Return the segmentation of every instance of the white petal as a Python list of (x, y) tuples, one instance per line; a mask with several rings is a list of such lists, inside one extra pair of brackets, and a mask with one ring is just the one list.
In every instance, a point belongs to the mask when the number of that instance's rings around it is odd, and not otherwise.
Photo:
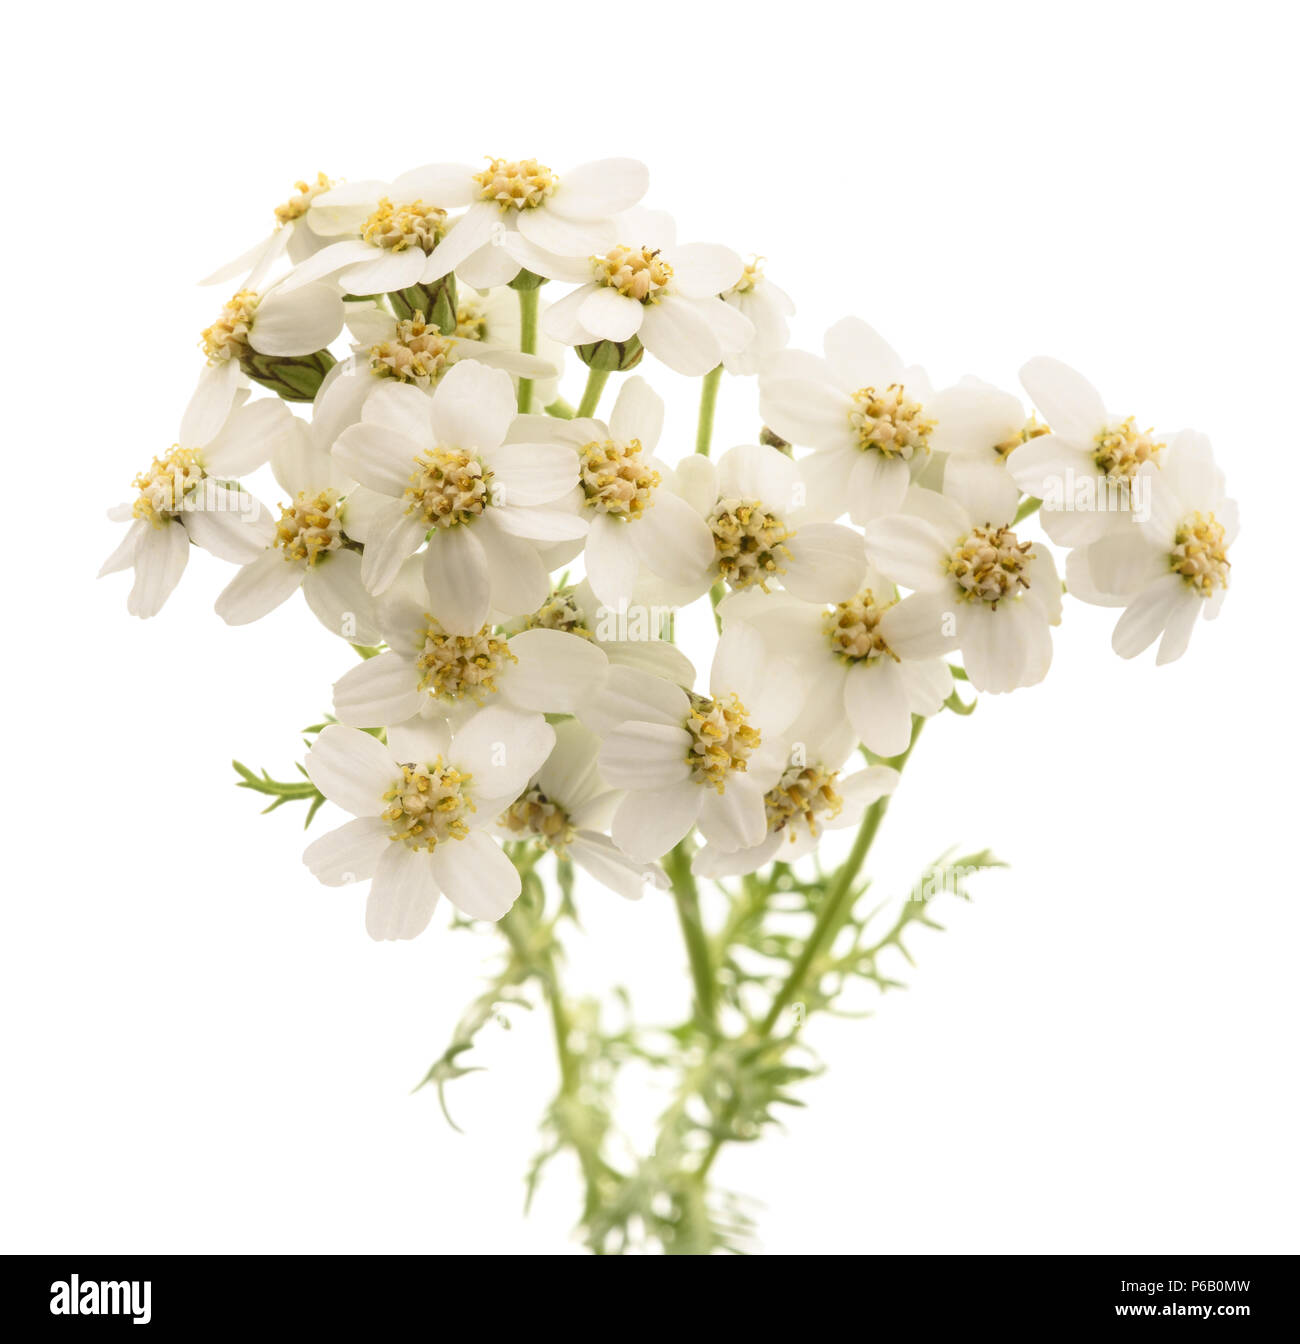
[(1104, 405), (1096, 389), (1074, 370), (1060, 361), (1047, 357), (1037, 357), (1027, 362), (1020, 371), (1022, 385), (1053, 432), (1080, 441), (1088, 441), (1101, 430), (1107, 419)]
[(438, 899), (438, 889), (433, 876), (431, 859), (427, 853), (410, 849), (405, 844), (390, 842), (378, 861), (366, 906), (366, 929), (374, 940), (402, 940), (414, 938), (427, 927)]
[(321, 283), (305, 285), (287, 294), (272, 289), (259, 303), (254, 316), (250, 337), (252, 347), (263, 354), (288, 357), (310, 354), (325, 348), (339, 335), (343, 325), (344, 305), (335, 287)]
[(430, 284), (448, 274), (479, 249), (488, 244), (503, 230), (498, 208), (490, 202), (481, 202), (472, 205), (428, 256), (420, 280), (426, 284)]
[(883, 389), (902, 380), (903, 366), (900, 357), (875, 330), (859, 319), (848, 316), (827, 330), (824, 341), (828, 366), (838, 386), (849, 391), (867, 387)]
[(160, 528), (149, 527), (140, 536), (134, 555), (135, 582), (128, 596), (128, 613), (141, 618), (148, 618), (156, 615), (178, 583), (186, 565), (189, 548), (188, 534), (184, 526), (169, 522)]
[[(663, 487), (655, 492), (653, 505), (626, 528), (641, 561), (654, 573), (671, 583), (689, 586), (706, 575), (714, 562), (716, 551), (713, 535), (704, 521), (686, 501)], [(590, 573), (591, 540), (588, 536), (587, 559)], [(856, 544), (861, 555), (861, 540)]]
[(920, 518), (902, 515), (877, 519), (867, 524), (864, 533), (867, 556), (888, 578), (911, 589), (933, 590), (945, 585), (950, 547), (931, 524)]
[(1187, 588), (1182, 576), (1169, 574), (1155, 582), (1138, 596), (1122, 615), (1115, 628), (1112, 639), (1112, 647), (1121, 657), (1132, 658), (1147, 648), (1168, 625), (1182, 601)]
[(248, 385), (237, 360), (231, 359), (204, 368), (181, 422), (179, 440), (182, 446), (197, 447), (209, 443), (218, 433), (229, 415), (239, 388)]
[(849, 670), (845, 683), (845, 707), (856, 734), (869, 750), (882, 757), (897, 756), (907, 749), (911, 736), (911, 711), (905, 686), (897, 663), (885, 656), (868, 663), (859, 663)]
[(725, 789), (721, 794), (712, 789), (705, 790), (698, 817), (699, 830), (708, 842), (726, 852), (752, 848), (763, 841), (768, 831), (763, 790), (742, 775), (734, 774), (727, 779)]
[(849, 421), (851, 404), (842, 392), (828, 383), (799, 378), (764, 378), (760, 379), (760, 413), (764, 422), (784, 438), (795, 444), (825, 450), (856, 448), (857, 437)]
[(520, 874), (495, 841), (481, 832), (476, 832), (459, 841), (453, 840), (438, 845), (433, 852), (432, 863), (435, 879), (448, 898), (463, 913), (471, 918), (495, 921), (503, 917), (515, 902), (521, 890)]
[(388, 806), (383, 796), (400, 776), (400, 772), (387, 748), (370, 734), (339, 724), (329, 724), (318, 734), (304, 761), (304, 767), (310, 780), (330, 801), (359, 817), (378, 817)]
[(703, 801), (704, 792), (698, 785), (682, 783), (652, 791), (631, 794), (623, 800), (615, 814), (611, 826), (612, 840), (625, 853), (637, 862), (650, 863), (659, 860), (687, 834), (695, 823)]
[(350, 670), (334, 684), (334, 713), (343, 723), (358, 728), (404, 722), (418, 712), (421, 704), (418, 673), (413, 663), (390, 650), (366, 660)]
[(934, 592), (915, 593), (889, 609), (882, 618), (879, 630), (889, 645), (902, 659), (917, 659), (938, 657), (954, 650), (959, 642), (956, 608), (958, 604), (949, 589)]
[(475, 635), (486, 623), (490, 606), (490, 573), (484, 548), (471, 526), (462, 525), (444, 529), (435, 529), (424, 556), (423, 573), (429, 597), (430, 612), (449, 634), (464, 636)]
[(482, 451), (482, 461), (493, 471), (492, 496), (494, 504), (511, 506), (531, 506), (551, 503), (564, 497), (578, 483), (579, 467), (577, 455), (572, 448), (558, 443), (510, 443)]
[(202, 459), (206, 470), (211, 474), (226, 477), (238, 477), (256, 470), (269, 461), (279, 445), (288, 437), (297, 432), (295, 417), (278, 398), (262, 398), (239, 407), (227, 419), (216, 436), (203, 446)]
[(673, 288), (689, 298), (700, 298), (720, 295), (741, 280), (744, 270), (744, 263), (740, 256), (729, 248), (715, 244), (695, 243), (672, 248), (670, 261), (673, 267)]
[(670, 295), (656, 303), (645, 306), (639, 334), (644, 347), (671, 369), (687, 376), (702, 376), (720, 363), (722, 351), (720, 342), (705, 320), (689, 302)]
[(457, 363), (443, 378), (434, 394), (432, 407), (434, 431), (439, 443), (464, 449), (493, 450), (503, 443), (516, 409), (514, 389), (509, 375), (471, 360), (464, 360)]
[(370, 247), (370, 257), (345, 267), (339, 274), (338, 281), (344, 292), (355, 295), (366, 295), (398, 291), (411, 287), (419, 282), (426, 267), (426, 256), (420, 248), (412, 247), (399, 250)]
[(866, 572), (866, 560), (862, 537), (847, 527), (833, 523), (803, 524), (789, 543), (791, 555), (781, 580), (785, 588), (803, 600), (815, 602), (841, 602), (853, 597), (862, 587)]
[(545, 602), (549, 591), (549, 578), (544, 564), (534, 545), (495, 526), (495, 521), (490, 511), (480, 533), (489, 574), (490, 603), (493, 610), (505, 616), (518, 616), (534, 612)]
[(407, 513), (405, 500), (396, 499), (376, 509), (370, 521), (363, 559), (362, 578), (368, 590), (377, 595), (384, 592), (392, 583), (405, 560), (418, 549), (424, 537), (426, 525), (422, 517)]
[(457, 767), (472, 776), (471, 790), (473, 797), (514, 798), (523, 790), (529, 780), (541, 767), (555, 744), (555, 732), (540, 713), (528, 713), (495, 704), (477, 711), (455, 734), (449, 752), (449, 758)]
[[(638, 549), (633, 543), (633, 530), (641, 524), (630, 524), (600, 513), (593, 518), (587, 538), (584, 561), (591, 586), (603, 604), (613, 608), (630, 601), (636, 586), (640, 565)], [(712, 537), (710, 533), (710, 550), (712, 550)]]
[(509, 639), (509, 649), (517, 660), (504, 675), (502, 683), (504, 692), (512, 703), (526, 709), (550, 713), (574, 713), (604, 680), (608, 661), (598, 646), (578, 635), (553, 630), (533, 629), (521, 632)]
[(897, 512), (903, 505), (910, 480), (910, 470), (908, 464), (898, 457), (888, 458), (876, 451), (867, 451), (859, 454), (853, 468), (848, 491), (848, 508), (853, 521), (862, 525), (874, 519)]
[(453, 163), (432, 163), (404, 172), (389, 185), (388, 195), (395, 201), (410, 203), (418, 201), (444, 210), (469, 206), (475, 197), (474, 167)]
[(569, 855), (576, 864), (608, 888), (626, 899), (635, 900), (641, 898), (647, 886), (654, 883), (654, 870), (627, 857), (609, 838), (592, 831), (580, 831), (577, 838), (569, 844)]
[(973, 521), (987, 525), (1000, 526), (1009, 523), (1014, 516), (1020, 499), (1020, 489), (1004, 465), (992, 460), (952, 458), (944, 466), (943, 493), (961, 503)]
[[(587, 699), (579, 704), (576, 711), (586, 726), (602, 737), (607, 736), (616, 728), (631, 721), (656, 723), (674, 729), (681, 729), (689, 711), (689, 701), (679, 685), (647, 669), (620, 664), (611, 667), (602, 685)], [(647, 649), (658, 645), (660, 641), (639, 641)], [(686, 685), (693, 681), (693, 669), (688, 670)]]
[(587, 257), (605, 253), (617, 243), (617, 237), (612, 221), (595, 219), (580, 220), (566, 219), (550, 208), (539, 208), (518, 212), (516, 221), (519, 232), (534, 246), (549, 253), (564, 257)]
[(323, 835), (308, 846), (303, 855), (303, 861), (315, 877), (325, 885), (338, 886), (371, 878), (382, 855), (390, 842), (388, 824), (378, 817), (358, 817)]
[(645, 455), (653, 454), (660, 439), (664, 418), (664, 401), (640, 375), (632, 375), (625, 379), (620, 389), (610, 417), (609, 426), (611, 437), (622, 444), (637, 439)]
[(206, 481), (195, 493), (185, 499), (186, 507), (181, 519), (192, 540), (203, 549), (219, 558), (238, 564), (247, 564), (260, 557), (273, 538), (274, 527), (268, 511), (248, 491), (227, 489), (211, 481)]
[(1186, 587), (1169, 618), (1159, 648), (1156, 661), (1158, 667), (1179, 659), (1187, 649), (1195, 624), (1203, 605), (1203, 600), (1191, 587)]
[(242, 568), (219, 596), (215, 605), (216, 613), (230, 625), (243, 625), (259, 619), (286, 601), (303, 583), (306, 573), (305, 566), (288, 560), (280, 550), (271, 550)]
[(725, 498), (757, 499), (782, 516), (803, 506), (805, 499), (799, 468), (791, 459), (773, 447), (765, 445), (747, 444), (731, 448), (720, 457), (717, 462), (719, 494)]
[(599, 762), (602, 775), (612, 787), (639, 790), (661, 790), (686, 780), (691, 772), (686, 758), (692, 740), (683, 727), (631, 720), (610, 732), (602, 745)]
[(566, 217), (579, 219), (612, 216), (628, 211), (642, 199), (649, 185), (648, 168), (638, 160), (627, 158), (611, 158), (583, 164), (561, 175), (558, 187), (547, 208)]
[(150, 528), (149, 521), (142, 519), (134, 519), (122, 540), (102, 565), (97, 577), (101, 577), (131, 567), (134, 563), (136, 549), (139, 545), (146, 530)]
[(591, 290), (577, 311), (576, 319), (581, 328), (598, 338), (619, 342), (628, 340), (640, 330), (646, 309), (645, 305), (606, 286), (601, 286)]
[(354, 644), (373, 646), (381, 640), (374, 600), (366, 590), (362, 581), (362, 559), (355, 551), (341, 550), (322, 559), (308, 571), (303, 587), (304, 596), (308, 606), (327, 629)]
[(574, 346), (589, 343), (596, 338), (578, 319), (578, 314), (589, 297), (598, 291), (595, 285), (584, 285), (548, 307), (541, 319), (541, 329), (545, 335), (565, 344)]

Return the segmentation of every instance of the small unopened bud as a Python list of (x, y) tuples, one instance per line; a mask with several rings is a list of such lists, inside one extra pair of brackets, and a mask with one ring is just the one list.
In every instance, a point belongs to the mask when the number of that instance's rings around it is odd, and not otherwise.
[(626, 372), (637, 366), (643, 357), (644, 349), (638, 337), (633, 335), (628, 341), (620, 342), (605, 340), (577, 346), (576, 352), (581, 361), (592, 369), (605, 372)]
[(269, 356), (246, 347), (240, 359), (240, 367), (248, 377), (274, 392), (284, 400), (296, 402), (309, 402), (313, 401), (325, 377), (336, 362), (328, 350), (323, 349), (312, 354), (299, 356)]
[(457, 327), (457, 291), (454, 275), (450, 274), (428, 285), (420, 284), (389, 294), (389, 299), (398, 318), (408, 321), (418, 312), (428, 324), (436, 326), (443, 335), (453, 335)]

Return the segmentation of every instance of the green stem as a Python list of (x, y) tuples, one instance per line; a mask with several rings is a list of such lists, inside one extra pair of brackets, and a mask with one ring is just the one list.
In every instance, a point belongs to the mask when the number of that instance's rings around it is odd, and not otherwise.
[(609, 370), (602, 370), (592, 367), (589, 372), (583, 395), (576, 413), (576, 418), (587, 418), (594, 414), (604, 388), (609, 376)]
[(558, 398), (544, 408), (546, 414), (556, 418), (574, 419), (574, 411), (568, 402), (561, 398)]
[(716, 997), (711, 955), (701, 916), (697, 889), (690, 867), (690, 851), (684, 839), (665, 857), (664, 866), (669, 877), (688, 958), (695, 991), (697, 1017), (711, 1031), (716, 1030)]
[[(520, 353), (531, 355), (536, 353), (538, 305), (538, 288), (518, 291), (520, 315)], [(533, 381), (521, 376), (518, 383), (517, 410), (522, 414), (530, 414), (532, 409)]]
[[(825, 895), (813, 929), (790, 973), (778, 992), (760, 1028), (761, 1035), (765, 1038), (771, 1035), (782, 1014), (802, 985), (810, 967), (825, 945), (842, 924), (843, 906), (851, 897), (855, 880), (871, 847), (893, 795), (884, 795), (869, 808), (860, 827), (849, 855), (837, 873)], [(919, 716), (914, 719), (912, 736), (908, 749), (887, 763), (901, 771), (914, 748), (925, 720)]]
[(703, 376), (699, 409), (697, 435), (695, 453), (708, 457), (710, 450), (720, 380), (724, 367), (720, 364)]

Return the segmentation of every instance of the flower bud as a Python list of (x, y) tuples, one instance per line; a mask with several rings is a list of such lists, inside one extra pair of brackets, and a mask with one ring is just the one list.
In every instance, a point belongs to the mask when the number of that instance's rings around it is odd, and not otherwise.
[(285, 401), (306, 402), (313, 401), (324, 378), (336, 362), (328, 350), (323, 349), (309, 355), (295, 356), (269, 356), (256, 351), (247, 346), (240, 358), (240, 367), (247, 376), (275, 393)]
[(387, 295), (399, 320), (409, 320), (417, 313), (421, 314), (426, 322), (437, 327), (443, 335), (452, 335), (456, 332), (458, 299), (454, 274), (450, 274), (430, 284), (419, 284)]
[(626, 372), (636, 367), (642, 359), (644, 349), (638, 337), (634, 335), (628, 341), (620, 342), (602, 340), (576, 347), (576, 352), (581, 361), (592, 369), (605, 372)]

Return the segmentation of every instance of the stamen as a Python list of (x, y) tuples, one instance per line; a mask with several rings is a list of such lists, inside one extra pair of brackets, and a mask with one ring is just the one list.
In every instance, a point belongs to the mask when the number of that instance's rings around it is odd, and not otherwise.
[(416, 245), (427, 253), (432, 252), (446, 233), (447, 212), (419, 201), (396, 206), (386, 197), (381, 199), (376, 210), (368, 217), (362, 228), (362, 236), (365, 241), (387, 250), (400, 251)]
[(456, 701), (468, 698), (480, 704), (498, 689), (495, 679), (509, 663), (518, 662), (505, 639), (496, 638), (486, 624), (476, 634), (465, 636), (448, 634), (434, 617), (425, 613), (426, 626), (423, 631), (424, 645), (415, 662), (421, 675), (420, 688), (439, 700)]
[(391, 339), (372, 346), (369, 351), (371, 372), (378, 377), (388, 377), (424, 388), (434, 387), (450, 366), (454, 341), (443, 335), (437, 327), (426, 323), (423, 312), (416, 312), (408, 319), (398, 321), (396, 332)]
[(594, 633), (585, 623), (586, 618), (567, 588), (560, 588), (555, 591), (547, 602), (527, 619), (526, 628), (533, 629), (537, 628), (554, 630), (577, 635), (582, 638), (594, 641)]
[(576, 837), (577, 832), (566, 810), (551, 800), (536, 786), (530, 788), (500, 816), (499, 822), (504, 828), (536, 841), (545, 849), (551, 850), (562, 856)]
[(132, 508), (133, 517), (147, 520), (153, 528), (162, 528), (182, 507), (182, 500), (204, 480), (205, 472), (200, 463), (198, 450), (181, 448), (177, 444), (166, 457), (155, 457), (148, 469), (135, 477), (132, 484), (140, 492)]
[(201, 333), (201, 344), (209, 364), (214, 365), (242, 357), (248, 346), (252, 323), (261, 296), (255, 291), (248, 288), (237, 292), (223, 308), (217, 320)]
[(542, 205), (553, 193), (559, 181), (550, 169), (531, 158), (515, 161), (490, 157), (488, 168), (473, 176), (480, 188), (479, 199), (496, 201), (503, 211), (532, 209)]
[(1016, 597), (1030, 586), (1027, 577), (1032, 542), (1020, 543), (1009, 527), (975, 526), (954, 548), (948, 562), (948, 569), (959, 587), (961, 600), (983, 601), (996, 610), (1000, 601)]
[(720, 575), (737, 592), (757, 583), (766, 593), (768, 578), (785, 572), (783, 563), (792, 557), (785, 543), (796, 535), (779, 517), (765, 509), (761, 502), (754, 500), (725, 499), (718, 502), (706, 521), (714, 535), (716, 560)]
[(1153, 439), (1151, 430), (1143, 431), (1136, 430), (1134, 417), (1130, 416), (1119, 424), (1103, 431), (1095, 437), (1094, 463), (1107, 477), (1121, 481), (1130, 481), (1147, 461), (1156, 461), (1165, 445)]
[(1226, 532), (1212, 512), (1208, 516), (1195, 512), (1182, 522), (1175, 535), (1175, 547), (1170, 554), (1171, 568), (1205, 599), (1211, 597), (1216, 588), (1228, 588), (1230, 564), (1227, 558)]
[(315, 183), (311, 184), (301, 180), (295, 183), (296, 194), (280, 205), (276, 207), (274, 213), (279, 225), (290, 223), (305, 214), (310, 207), (316, 196), (330, 189), (336, 184), (323, 173), (318, 173)]
[(448, 528), (465, 523), (482, 514), (490, 502), (490, 483), (493, 475), (475, 456), (461, 449), (437, 447), (425, 450), (417, 457), (404, 496), (409, 501), (407, 514), (420, 514), (431, 527)]
[(690, 710), (685, 726), (693, 739), (686, 755), (695, 780), (724, 793), (726, 777), (734, 771), (746, 772), (748, 757), (762, 744), (760, 731), (748, 724), (746, 709), (735, 694), (724, 700), (714, 700), (689, 692)]
[(672, 267), (660, 259), (659, 251), (643, 247), (634, 249), (620, 244), (603, 256), (592, 258), (596, 282), (644, 304), (654, 303), (666, 293), (673, 273)]
[(281, 506), (281, 517), (276, 527), (274, 545), (283, 549), (287, 560), (302, 561), (314, 567), (320, 557), (340, 548), (343, 543), (338, 490), (328, 489), (313, 495), (299, 491), (293, 503)]
[(843, 800), (835, 790), (838, 771), (827, 771), (820, 766), (814, 765), (804, 767), (794, 766), (787, 769), (776, 786), (764, 796), (769, 834), (788, 829), (791, 844), (798, 838), (798, 826), (802, 823), (813, 838), (820, 834), (818, 818), (832, 819), (842, 810)]
[(854, 597), (829, 608), (824, 618), (823, 629), (829, 641), (833, 652), (846, 662), (853, 663), (875, 659), (884, 656), (900, 661), (879, 632), (878, 626), (885, 612), (896, 603), (896, 598), (878, 605), (871, 589), (864, 589)]
[(1032, 414), (1020, 431), (1013, 434), (1006, 439), (994, 445), (994, 451), (1004, 460), (1018, 447), (1036, 438), (1051, 432), (1049, 427), (1038, 420)]
[(661, 480), (659, 473), (645, 465), (641, 459), (642, 445), (634, 438), (625, 444), (609, 440), (588, 442), (579, 450), (580, 478), (586, 506), (618, 518), (639, 518), (646, 507), (653, 506), (654, 492)]
[(465, 789), (473, 777), (444, 765), (440, 756), (432, 766), (402, 764), (402, 779), (382, 796), (389, 805), (380, 815), (394, 826), (388, 838), (417, 851), (433, 852), (440, 842), (465, 839), (469, 832), (466, 816), (476, 810)]
[(863, 451), (874, 449), (888, 458), (898, 457), (909, 462), (918, 453), (929, 454), (929, 437), (935, 426), (935, 421), (924, 416), (921, 404), (907, 396), (902, 384), (892, 384), (879, 393), (874, 387), (860, 388), (852, 394), (853, 406), (849, 413), (849, 422), (857, 435), (859, 448)]

